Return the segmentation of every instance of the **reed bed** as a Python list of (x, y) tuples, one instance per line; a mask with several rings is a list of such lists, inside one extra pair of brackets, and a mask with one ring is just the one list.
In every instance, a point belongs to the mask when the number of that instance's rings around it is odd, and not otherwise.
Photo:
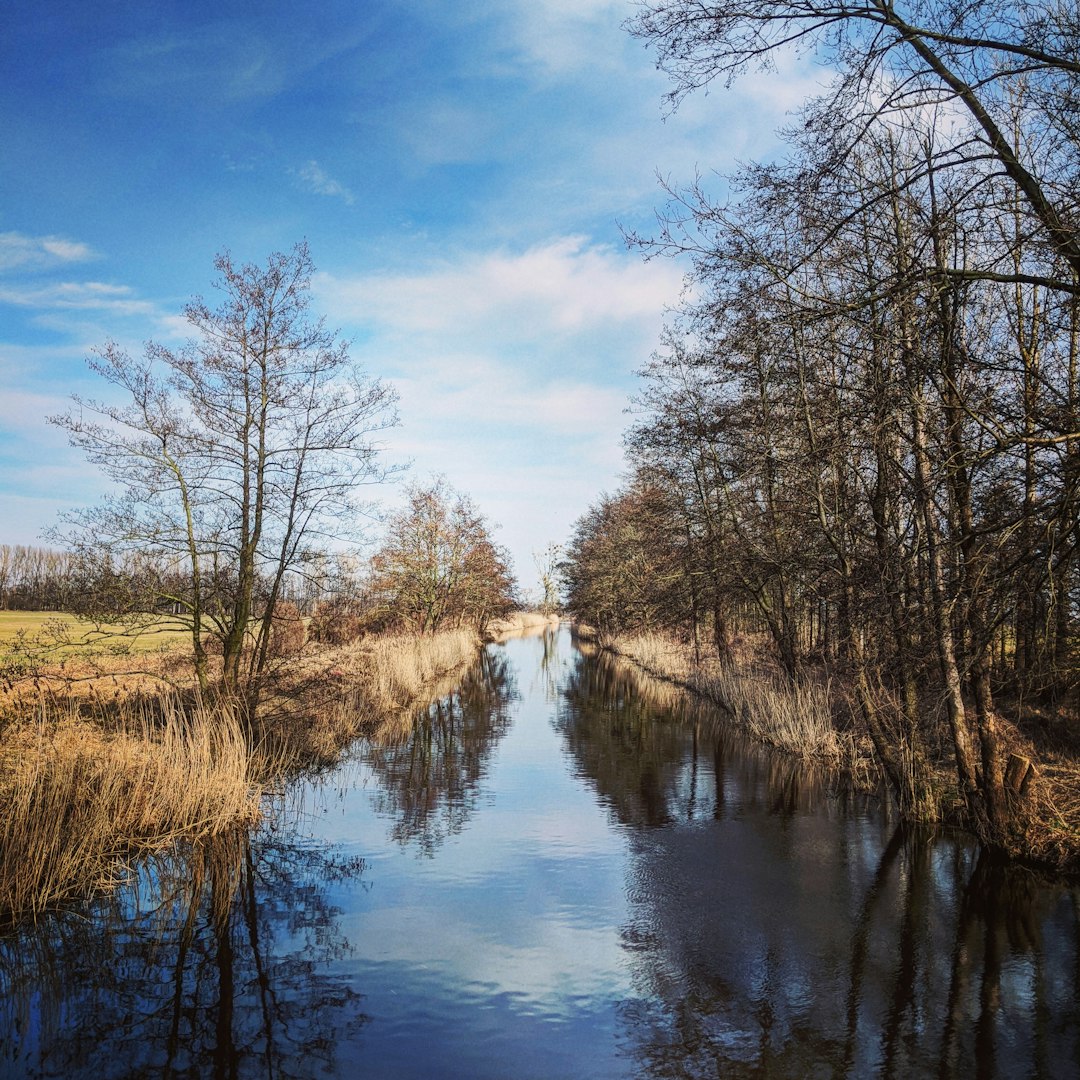
[(475, 659), (481, 642), (472, 630), (452, 630), (428, 636), (380, 635), (321, 650), (290, 665), (260, 715), (258, 727), (260, 774), (271, 779), (334, 764), (344, 749), (357, 738), (403, 715), (407, 720), (412, 708), (452, 690), (464, 667)]
[(412, 706), (428, 687), (448, 674), (455, 673), (476, 658), (479, 642), (474, 631), (462, 629), (426, 636), (389, 635), (372, 638), (360, 643), (343, 663), (350, 666), (361, 684), (363, 697), (377, 714), (387, 714)]
[(62, 697), (42, 683), (38, 705), (30, 706), (25, 697), (4, 709), (0, 722), (0, 853), (0, 925), (14, 923), (110, 889), (130, 878), (135, 861), (152, 853), (165, 858), (180, 840), (192, 843), (244, 829), (258, 820), (262, 797), (290, 774), (334, 763), (350, 741), (389, 722), (405, 722), (414, 707), (452, 690), (466, 665), (476, 658), (480, 642), (474, 631), (462, 630), (427, 636), (378, 636), (297, 658), (281, 670), (254, 722), (246, 725), (227, 705), (191, 706), (177, 693), (117, 682), (110, 697), (91, 690)]
[(852, 735), (838, 730), (834, 722), (828, 684), (806, 681), (793, 685), (771, 672), (753, 669), (743, 670), (714, 661), (697, 661), (691, 647), (657, 633), (632, 636), (621, 636), (603, 643), (606, 647), (631, 660), (651, 675), (676, 682), (712, 701), (724, 709), (755, 739), (808, 760), (814, 760), (838, 767), (850, 767), (857, 757), (858, 748)]
[(561, 618), (556, 614), (547, 614), (531, 611), (516, 611), (503, 618), (490, 622), (487, 627), (487, 634), (489, 638), (495, 640), (520, 634), (532, 633), (550, 627), (558, 627)]
[(164, 697), (152, 702), (130, 702), (113, 714), (87, 718), (71, 710), (58, 716), (41, 711), (33, 719), (7, 727), (0, 745), (0, 797), (6, 810), (0, 823), (0, 922), (35, 917), (45, 911), (112, 887), (129, 876), (132, 860), (181, 840), (217, 835), (258, 820), (260, 788), (252, 782), (252, 758), (243, 726), (228, 709), (184, 708), (176, 698)]

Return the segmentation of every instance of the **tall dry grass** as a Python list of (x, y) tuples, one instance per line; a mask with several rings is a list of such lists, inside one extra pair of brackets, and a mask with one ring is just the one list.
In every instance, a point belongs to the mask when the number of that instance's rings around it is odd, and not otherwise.
[(378, 635), (319, 651), (304, 663), (293, 665), (291, 676), (268, 703), (260, 722), (259, 756), (270, 758), (262, 773), (270, 777), (335, 763), (344, 748), (359, 736), (410, 713), (412, 709), (452, 690), (463, 669), (476, 658), (481, 641), (472, 630), (453, 630), (427, 636), (405, 635)]
[(370, 638), (358, 645), (352, 656), (353, 668), (360, 682), (363, 696), (376, 712), (386, 714), (413, 706), (430, 686), (450, 674), (457, 673), (477, 656), (479, 641), (474, 631), (462, 629), (427, 636), (389, 635)]
[(258, 820), (259, 790), (252, 780), (253, 764), (243, 726), (227, 708), (185, 710), (177, 699), (168, 696), (153, 703), (130, 702), (115, 715), (86, 718), (71, 710), (59, 716), (42, 712), (30, 720), (7, 727), (0, 742), (0, 868), (0, 922), (35, 917), (42, 912), (111, 887), (128, 877), (132, 860), (183, 839), (215, 835)]
[(557, 627), (561, 618), (556, 614), (548, 614), (532, 611), (515, 611), (503, 618), (490, 622), (487, 627), (487, 635), (494, 640), (515, 635), (534, 633), (549, 627)]
[(0, 726), (0, 924), (14, 922), (109, 889), (129, 878), (134, 861), (151, 853), (165, 854), (178, 840), (195, 841), (245, 827), (258, 820), (261, 796), (289, 774), (337, 761), (344, 747), (359, 735), (450, 690), (466, 665), (476, 658), (480, 642), (475, 633), (462, 630), (425, 637), (373, 637), (290, 663), (250, 730), (228, 706), (186, 708), (174, 693), (116, 695), (107, 701), (93, 693), (63, 700), (51, 693), (32, 711), (11, 709)]
[(631, 660), (651, 675), (675, 681), (721, 706), (755, 739), (806, 759), (849, 768), (856, 760), (858, 749), (852, 734), (838, 730), (834, 722), (828, 685), (809, 681), (793, 685), (772, 672), (696, 660), (692, 648), (663, 635), (645, 634), (617, 637), (604, 645)]

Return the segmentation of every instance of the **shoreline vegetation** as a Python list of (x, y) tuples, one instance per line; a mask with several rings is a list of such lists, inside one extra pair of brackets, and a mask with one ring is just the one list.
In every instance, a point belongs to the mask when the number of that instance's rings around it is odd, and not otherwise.
[[(794, 685), (749, 648), (725, 662), (669, 635), (655, 632), (604, 634), (587, 625), (574, 624), (574, 636), (633, 665), (646, 675), (672, 684), (721, 709), (731, 722), (754, 740), (816, 767), (823, 767), (860, 790), (883, 790), (884, 780), (871, 738), (860, 730), (851, 701), (851, 691), (841, 680), (812, 672)], [(1073, 878), (1080, 876), (1080, 764), (1072, 754), (1046, 746), (1036, 747), (1016, 729), (1013, 734), (1014, 753), (1035, 763), (1025, 793), (1027, 812), (1024, 829), (1009, 855), (1023, 862)], [(920, 801), (905, 815), (913, 824), (958, 826), (974, 833), (965, 817), (948, 760), (926, 761), (918, 762)]]
[(125, 883), (140, 858), (254, 826), (263, 814), (263, 800), (290, 777), (332, 765), (351, 742), (450, 692), (485, 641), (516, 633), (534, 632), (557, 619), (521, 611), (489, 625), (483, 635), (466, 628), (430, 634), (380, 633), (341, 646), (315, 645), (299, 651), (277, 670), (253, 723), (226, 700), (200, 700), (191, 669), (186, 687), (181, 678), (187, 658), (180, 650), (141, 656), (137, 673), (130, 657), (91, 658), (45, 667), (28, 677), (6, 678), (0, 705), (0, 797), (6, 809), (0, 825), (0, 926), (12, 926)]

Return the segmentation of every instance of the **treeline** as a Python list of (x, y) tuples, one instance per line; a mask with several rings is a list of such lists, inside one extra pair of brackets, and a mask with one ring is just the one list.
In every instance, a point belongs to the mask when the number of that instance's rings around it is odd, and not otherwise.
[(62, 610), (69, 603), (73, 582), (74, 560), (70, 553), (39, 546), (0, 544), (0, 610)]
[[(781, 669), (796, 682), (813, 666), (839, 674), (903, 810), (917, 812), (930, 763), (947, 754), (954, 770), (958, 803), (981, 836), (1007, 846), (1021, 826), (1030, 771), (994, 705), (1001, 696), (1051, 706), (1073, 703), (1078, 680), (1080, 500), (1080, 316), (1078, 208), (1080, 141), (1073, 124), (1078, 37), (1059, 9), (1026, 4), (995, 25), (988, 4), (951, 22), (942, 4), (924, 7), (920, 26), (904, 24), (892, 5), (829, 9), (839, 75), (832, 93), (808, 105), (787, 138), (790, 156), (782, 165), (747, 167), (731, 179), (732, 199), (717, 206), (700, 186), (677, 192), (650, 249), (691, 253), (693, 297), (648, 368), (626, 444), (634, 475), (625, 489), (600, 501), (578, 524), (566, 565), (573, 614), (611, 632), (656, 626), (674, 629), (727, 655), (734, 632), (765, 630)], [(781, 18), (787, 33), (823, 34), (825, 9), (769, 2), (748, 13), (736, 5), (675, 3), (649, 5), (634, 28), (656, 45), (683, 92), (744, 64), (750, 30), (764, 55)], [(872, 13), (879, 13), (872, 42), (858, 36)]]
[[(307, 618), (313, 639), (338, 645), (371, 632), (402, 631), (421, 634), (468, 627), (482, 633), (490, 622), (508, 614), (518, 603), (508, 552), (494, 541), (490, 525), (469, 497), (454, 490), (443, 477), (407, 488), (403, 507), (388, 518), (383, 538), (371, 556), (311, 551), (277, 582), (275, 619)], [(75, 553), (30, 546), (0, 545), (0, 605), (11, 609), (63, 611), (106, 622), (131, 620), (136, 629), (172, 616), (187, 619), (194, 604), (195, 576), (181, 558), (166, 559), (155, 551)], [(207, 633), (225, 629), (237, 586), (235, 569), (207, 562), (199, 568), (200, 604)], [(253, 592), (253, 612), (261, 618), (274, 593), (274, 577), (257, 572)]]

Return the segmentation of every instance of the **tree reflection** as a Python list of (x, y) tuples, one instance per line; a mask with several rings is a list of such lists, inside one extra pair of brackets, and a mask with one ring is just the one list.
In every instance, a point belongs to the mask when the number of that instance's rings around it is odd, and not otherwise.
[(359, 861), (339, 861), (324, 852), (280, 846), (263, 831), (254, 838), (242, 832), (168, 854), (149, 864), (136, 884), (95, 902), (89, 910), (58, 915), (0, 940), (0, 1065), (6, 1074), (34, 1077), (172, 1077), (305, 1076), (334, 1069), (336, 1046), (365, 1023), (358, 992), (336, 966), (351, 950), (336, 924), (337, 910), (328, 897), (335, 880), (362, 872)]
[(716, 709), (702, 705), (671, 684), (649, 678), (608, 654), (600, 653), (579, 664), (566, 679), (557, 725), (578, 765), (622, 824), (656, 826), (708, 816), (722, 819), (731, 802), (787, 817), (807, 808), (825, 795), (821, 777), (794, 759), (754, 748), (736, 731), (730, 729)]
[(881, 824), (852, 799), (831, 801), (827, 814), (803, 812), (825, 797), (825, 787), (789, 759), (750, 749), (705, 714), (680, 704), (670, 689), (640, 678), (626, 666), (596, 658), (580, 665), (568, 682), (558, 723), (579, 766), (624, 825), (647, 826), (628, 830), (630, 915), (622, 934), (636, 992), (621, 1008), (622, 1038), (640, 1077), (825, 1077), (1080, 1077), (1078, 889), (1041, 880), (1027, 869), (996, 860), (960, 836)]
[(502, 650), (486, 649), (454, 691), (415, 716), (404, 736), (372, 746), (368, 758), (381, 786), (375, 801), (377, 811), (395, 819), (391, 835), (401, 844), (414, 844), (428, 857), (450, 836), (459, 833), (472, 815), (479, 797), (480, 785), (494, 749), (511, 724), (510, 706), (516, 694), (511, 667)]

